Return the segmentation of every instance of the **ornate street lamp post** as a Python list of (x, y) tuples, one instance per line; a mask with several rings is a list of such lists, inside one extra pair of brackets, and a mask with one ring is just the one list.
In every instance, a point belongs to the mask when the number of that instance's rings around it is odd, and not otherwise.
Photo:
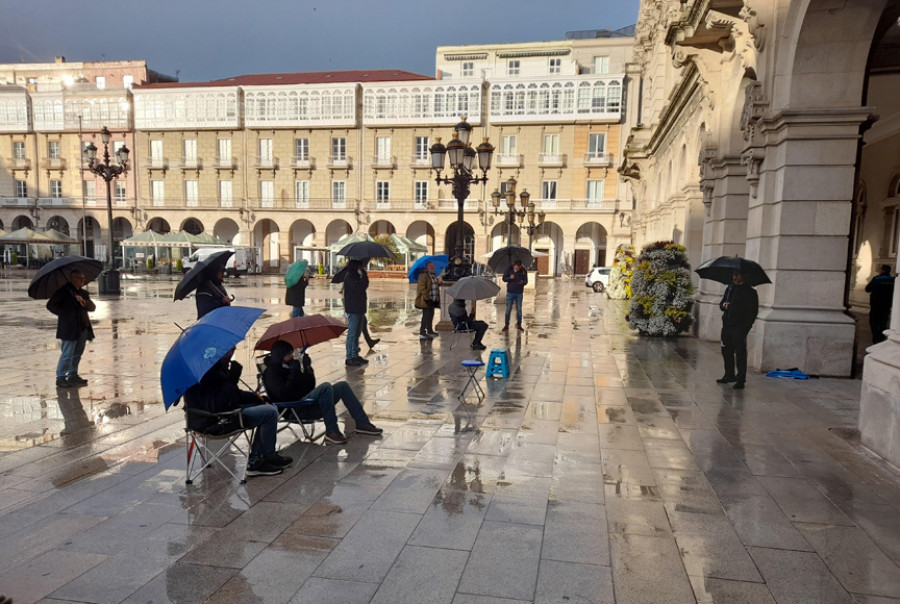
[[(517, 181), (511, 177), (506, 183), (506, 192), (502, 194), (496, 189), (491, 195), (495, 214), (506, 213), (505, 221), (508, 226), (508, 235), (507, 239), (508, 245), (512, 245), (512, 230), (514, 226), (526, 230), (529, 236), (529, 251), (531, 251), (532, 238), (533, 234), (545, 221), (545, 214), (542, 210), (536, 214), (534, 202), (530, 202), (530, 195), (525, 188), (519, 195), (521, 210), (516, 210), (516, 189)], [(506, 198), (507, 210), (500, 210), (500, 200), (502, 196)], [(515, 224), (517, 219), (519, 224)]]
[(88, 144), (83, 153), (88, 165), (88, 169), (93, 173), (100, 176), (106, 183), (107, 205), (108, 237), (107, 264), (105, 269), (98, 280), (100, 294), (118, 295), (120, 291), (119, 271), (115, 264), (111, 188), (111, 181), (127, 171), (127, 164), (130, 152), (124, 145), (115, 152), (115, 159), (118, 164), (111, 164), (108, 146), (112, 134), (105, 126), (101, 130), (101, 138), (104, 145), (104, 151), (102, 163), (97, 157), (97, 148), (92, 142)]
[[(455, 127), (453, 137), (447, 147), (440, 143), (440, 138), (431, 146), (432, 166), (436, 173), (436, 183), (452, 185), (452, 191), (458, 205), (456, 228), (456, 256), (451, 262), (451, 266), (457, 266), (457, 278), (471, 274), (471, 266), (468, 260), (464, 258), (463, 246), (464, 228), (463, 217), (465, 201), (470, 194), (470, 185), (484, 183), (488, 180), (486, 173), (490, 168), (494, 147), (489, 143), (487, 137), (475, 150), (469, 141), (473, 129), (464, 116)], [(453, 172), (453, 177), (441, 177), (447, 157)], [(479, 177), (473, 176), (475, 156), (483, 176)]]

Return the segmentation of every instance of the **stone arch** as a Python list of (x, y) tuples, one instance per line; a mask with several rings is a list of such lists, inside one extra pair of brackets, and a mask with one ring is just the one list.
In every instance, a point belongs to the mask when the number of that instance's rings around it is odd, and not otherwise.
[(396, 233), (396, 228), (390, 221), (384, 220), (375, 220), (370, 226), (368, 230), (368, 234), (373, 237), (380, 235), (388, 235)]
[(490, 251), (509, 245), (522, 246), (523, 239), (521, 230), (516, 224), (510, 229), (508, 222), (504, 220), (495, 224), (491, 231), (489, 250)]
[(217, 221), (213, 229), (213, 235), (218, 238), (236, 245), (241, 245), (240, 238), (240, 227), (232, 218), (223, 218)]
[(161, 217), (154, 217), (147, 222), (147, 229), (155, 232), (159, 234), (166, 234), (172, 231), (169, 222), (165, 219)]
[(558, 276), (571, 265), (572, 259), (565, 257), (563, 245), (564, 241), (564, 232), (560, 225), (554, 222), (548, 221), (538, 227), (531, 238), (531, 250), (546, 253), (547, 257), (540, 257), (535, 260), (539, 276)]
[(280, 246), (280, 232), (277, 223), (273, 220), (267, 218), (263, 218), (257, 222), (253, 229), (254, 239), (256, 246), (260, 252), (260, 258), (261, 268), (263, 272), (278, 272), (281, 264)]
[(192, 235), (198, 235), (204, 232), (205, 230), (203, 223), (198, 219), (193, 217), (189, 217), (182, 222), (180, 229), (182, 231), (188, 232)]
[(21, 228), (34, 228), (34, 223), (31, 218), (25, 215), (17, 215), (13, 220), (11, 230), (17, 230)]
[(422, 245), (424, 245), (433, 253), (435, 249), (435, 234), (434, 227), (429, 223), (425, 221), (415, 221), (408, 226), (406, 233), (406, 237)]
[(292, 248), (296, 246), (314, 246), (316, 242), (316, 229), (314, 224), (310, 221), (306, 219), (298, 219), (292, 223), (289, 229), (289, 240)]
[(113, 221), (113, 238), (117, 243), (132, 236), (133, 236), (133, 227), (131, 222), (127, 218), (121, 217), (116, 217)]
[(58, 215), (54, 215), (46, 221), (47, 227), (55, 230), (65, 235), (69, 235), (70, 231), (69, 222), (63, 217)]
[(101, 241), (101, 228), (97, 219), (92, 216), (88, 216), (78, 221), (76, 238), (83, 242), (84, 251), (84, 255), (88, 257), (95, 257), (95, 245)]
[(325, 246), (330, 246), (342, 238), (352, 233), (353, 229), (348, 221), (341, 219), (336, 219), (329, 223), (325, 232), (326, 237), (325, 242)]
[(607, 245), (608, 233), (601, 223), (593, 222), (585, 222), (576, 230), (574, 258), (572, 264), (574, 274), (586, 274), (594, 266), (606, 266), (611, 263), (611, 258), (607, 258)]
[(461, 242), (460, 239), (460, 224), (457, 220), (447, 226), (445, 233), (445, 245), (443, 253), (452, 257), (457, 254), (461, 250), (464, 255), (470, 258), (474, 257), (474, 248), (475, 232), (472, 226), (463, 220), (462, 225)]

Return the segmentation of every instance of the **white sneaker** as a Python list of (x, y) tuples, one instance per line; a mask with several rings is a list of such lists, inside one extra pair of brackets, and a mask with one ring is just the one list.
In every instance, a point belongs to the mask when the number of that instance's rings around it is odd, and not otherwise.
[(430, 339), (428, 335), (426, 334), (419, 334), (419, 339), (422, 340), (428, 340)]

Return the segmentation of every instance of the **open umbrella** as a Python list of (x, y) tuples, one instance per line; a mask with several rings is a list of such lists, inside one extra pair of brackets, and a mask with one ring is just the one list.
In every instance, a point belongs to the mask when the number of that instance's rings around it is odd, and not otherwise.
[(439, 255), (426, 255), (419, 258), (411, 265), (408, 272), (409, 282), (413, 283), (417, 281), (419, 273), (425, 269), (425, 265), (429, 262), (433, 262), (435, 267), (435, 274), (440, 274), (445, 269), (449, 262), (449, 257), (444, 253)]
[(255, 345), (255, 350), (270, 350), (275, 342), (281, 340), (288, 342), (295, 348), (303, 348), (327, 341), (338, 337), (347, 329), (347, 325), (338, 319), (321, 315), (307, 315), (302, 317), (297, 317), (271, 325)]
[(527, 269), (533, 263), (533, 255), (528, 249), (518, 246), (508, 246), (497, 249), (493, 252), (487, 264), (496, 272), (503, 272), (517, 260), (520, 260)]
[(236, 306), (224, 306), (211, 311), (181, 333), (168, 352), (162, 363), (160, 376), (164, 402), (166, 409), (178, 401), (191, 386), (198, 383), (205, 373), (211, 368), (229, 351), (244, 338), (255, 321), (264, 311), (264, 309)]
[(102, 261), (80, 256), (64, 256), (53, 260), (42, 267), (32, 280), (28, 288), (28, 295), (35, 299), (49, 299), (61, 287), (68, 282), (68, 277), (72, 271), (80, 271), (86, 276), (85, 284), (97, 278), (103, 268)]
[(490, 298), (495, 296), (499, 293), (501, 288), (491, 280), (476, 276), (471, 276), (460, 279), (447, 289), (447, 294), (455, 299), (472, 300), (480, 300)]
[(235, 252), (231, 250), (224, 250), (212, 254), (199, 262), (188, 272), (184, 276), (176, 288), (174, 295), (174, 300), (182, 300), (190, 293), (199, 287), (206, 277), (206, 269), (211, 267), (224, 268), (228, 260)]
[(698, 266), (695, 271), (701, 278), (713, 280), (727, 285), (732, 282), (732, 276), (734, 272), (740, 272), (745, 283), (751, 286), (770, 283), (770, 279), (761, 266), (756, 262), (736, 256), (723, 256), (707, 261)]
[(308, 260), (302, 259), (292, 264), (288, 269), (285, 275), (284, 280), (287, 287), (292, 287), (298, 283), (305, 273), (308, 265)]
[(337, 254), (345, 257), (362, 258), (367, 257), (371, 258), (378, 257), (393, 257), (394, 253), (384, 246), (372, 241), (357, 241), (359, 242), (351, 243), (341, 249)]

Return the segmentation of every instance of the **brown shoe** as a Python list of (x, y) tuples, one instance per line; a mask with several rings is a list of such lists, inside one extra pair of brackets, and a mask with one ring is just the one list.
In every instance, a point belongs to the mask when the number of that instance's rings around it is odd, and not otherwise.
[(521, 324), (517, 324), (516, 327), (516, 329), (520, 331), (524, 331), (524, 329)]
[(509, 327), (508, 323), (506, 326), (505, 324), (501, 331), (505, 332), (508, 331)]

